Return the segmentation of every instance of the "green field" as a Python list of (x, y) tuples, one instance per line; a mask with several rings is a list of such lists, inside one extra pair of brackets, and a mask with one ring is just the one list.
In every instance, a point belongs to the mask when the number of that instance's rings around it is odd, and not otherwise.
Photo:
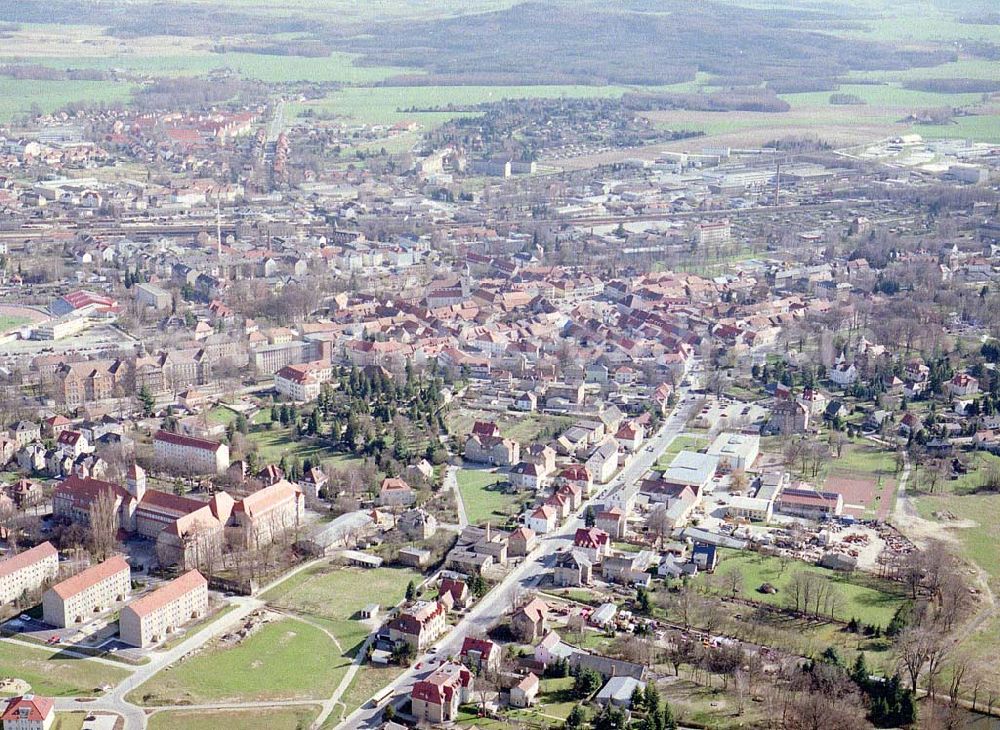
[(98, 662), (67, 656), (59, 651), (30, 648), (4, 641), (0, 645), (0, 677), (13, 677), (21, 679), (30, 684), (33, 692), (44, 695), (60, 697), (65, 696), (93, 696), (101, 694), (100, 686), (106, 684), (117, 684), (127, 676), (127, 672)]
[(505, 481), (505, 476), (484, 470), (460, 469), (457, 473), (457, 484), (462, 497), (468, 519), (471, 524), (479, 524), (487, 521), (500, 522), (520, 500), (516, 494), (507, 494), (491, 487), (499, 481)]
[(4, 333), (22, 326), (32, 321), (27, 317), (21, 317), (9, 315), (0, 315), (0, 333)]
[[(892, 585), (861, 574), (848, 575), (818, 567), (806, 567), (801, 563), (793, 561), (782, 569), (781, 559), (746, 552), (722, 550), (722, 559), (715, 574), (724, 574), (731, 570), (738, 570), (744, 579), (743, 596), (749, 599), (786, 608), (789, 604), (788, 589), (796, 572), (803, 570), (822, 577), (835, 585), (841, 596), (840, 606), (835, 617), (844, 621), (854, 617), (866, 624), (885, 626), (905, 599)], [(757, 589), (766, 581), (779, 589), (777, 594), (761, 594)]]
[[(311, 567), (289, 578), (262, 595), (263, 599), (277, 607), (311, 616), (346, 622), (351, 621), (360, 609), (375, 600), (385, 608), (394, 606), (403, 600), (407, 585), (411, 581), (418, 585), (424, 577), (414, 570), (399, 568), (388, 568), (366, 569), (347, 567), (339, 567), (325, 564)], [(364, 590), (359, 590), (359, 586), (364, 586)]]
[(297, 619), (282, 619), (266, 625), (235, 647), (230, 648), (214, 645), (158, 674), (131, 694), (134, 700), (146, 705), (185, 704), (204, 702), (234, 702), (254, 700), (315, 699), (325, 698), (333, 692), (350, 662), (342, 660), (329, 637), (320, 629)]
[[(252, 430), (247, 438), (256, 446), (261, 462), (278, 464), (283, 456), (297, 457), (303, 460), (310, 459), (314, 464), (331, 460), (335, 462), (335, 466), (343, 466), (356, 458), (335, 450), (324, 444), (308, 438), (304, 438), (297, 441), (293, 440), (290, 428), (275, 427), (271, 429), (262, 428)], [(262, 409), (259, 413), (268, 413), (263, 418), (269, 420), (269, 409)]]
[(95, 81), (51, 81), (23, 80), (0, 77), (0, 120), (9, 120), (13, 117), (29, 113), (34, 107), (46, 114), (74, 102), (96, 104), (127, 103), (134, 88), (130, 84)]
[(711, 440), (700, 436), (680, 435), (675, 438), (667, 449), (663, 453), (657, 463), (656, 468), (666, 468), (681, 451), (698, 451), (710, 445)]
[(402, 672), (402, 668), (397, 666), (381, 667), (369, 663), (362, 665), (340, 700), (343, 706), (338, 708), (331, 716), (330, 721), (327, 726), (334, 727), (338, 721), (366, 703), (371, 697), (390, 683)]
[(213, 408), (207, 412), (206, 417), (209, 422), (216, 424), (223, 424), (227, 425), (237, 419), (237, 413), (231, 409), (221, 405)]
[(165, 711), (154, 714), (149, 721), (149, 730), (216, 730), (221, 726), (233, 727), (242, 730), (308, 730), (319, 713), (318, 709), (307, 706), (289, 708), (260, 708), (252, 710), (208, 711)]
[(802, 108), (831, 107), (842, 108), (828, 103), (832, 93), (856, 95), (871, 106), (896, 107), (914, 109), (948, 106), (962, 106), (978, 103), (983, 96), (977, 93), (949, 94), (906, 89), (897, 84), (874, 85), (866, 84), (843, 84), (835, 91), (801, 93), (780, 95), (795, 109)]

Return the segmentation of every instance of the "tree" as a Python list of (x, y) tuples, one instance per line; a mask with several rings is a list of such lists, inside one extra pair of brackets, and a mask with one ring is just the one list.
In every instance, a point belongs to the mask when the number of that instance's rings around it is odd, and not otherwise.
[(589, 505), (587, 506), (584, 517), (585, 526), (589, 527), (593, 527), (596, 523), (596, 515), (593, 506)]
[(581, 704), (577, 704), (572, 709), (567, 717), (564, 726), (564, 730), (583, 730), (587, 721), (587, 712)]
[(601, 688), (601, 677), (595, 670), (588, 668), (581, 668), (576, 676), (574, 683), (574, 695), (580, 699), (588, 699)]
[(90, 550), (98, 561), (103, 561), (113, 554), (117, 542), (118, 522), (117, 504), (113, 490), (107, 489), (101, 491), (91, 503), (89, 509)]
[(143, 385), (140, 390), (138, 397), (142, 407), (142, 412), (145, 417), (152, 416), (155, 405), (155, 401), (154, 397), (147, 386)]
[(622, 730), (626, 727), (627, 719), (624, 711), (616, 707), (612, 703), (608, 703), (594, 720), (592, 724), (593, 730)]
[(406, 601), (412, 601), (416, 596), (416, 587), (414, 581), (411, 580), (408, 584), (406, 589), (405, 596)]

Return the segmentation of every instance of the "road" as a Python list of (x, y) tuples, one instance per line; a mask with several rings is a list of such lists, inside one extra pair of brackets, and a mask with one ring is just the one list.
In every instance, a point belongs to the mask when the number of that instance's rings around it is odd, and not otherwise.
[[(229, 600), (236, 608), (185, 639), (169, 650), (150, 652), (150, 663), (133, 668), (130, 674), (107, 694), (97, 698), (55, 698), (56, 711), (67, 711), (108, 712), (120, 715), (124, 720), (124, 730), (142, 730), (147, 727), (148, 717), (143, 709), (125, 699), (128, 694), (146, 682), (158, 673), (240, 623), (254, 611), (264, 606), (266, 602), (254, 597), (235, 597)], [(262, 588), (262, 593), (275, 585), (314, 565), (320, 561), (309, 561), (298, 566), (290, 572)], [(118, 668), (129, 669), (127, 665), (115, 663)]]
[[(504, 578), (500, 583), (466, 614), (464, 618), (427, 653), (389, 685), (394, 695), (409, 694), (414, 683), (431, 672), (428, 666), (436, 657), (457, 656), (466, 635), (484, 633), (501, 619), (519, 595), (536, 587), (549, 567), (553, 555), (560, 550), (570, 547), (576, 530), (584, 525), (583, 515), (589, 505), (601, 503), (619, 490), (640, 480), (684, 429), (695, 401), (688, 398), (689, 385), (678, 388), (679, 404), (628, 465), (605, 487), (582, 505), (581, 509), (554, 532), (546, 535), (540, 541), (540, 545)], [(347, 717), (337, 726), (338, 730), (352, 730), (359, 728), (377, 726), (384, 705), (373, 709), (367, 703)]]

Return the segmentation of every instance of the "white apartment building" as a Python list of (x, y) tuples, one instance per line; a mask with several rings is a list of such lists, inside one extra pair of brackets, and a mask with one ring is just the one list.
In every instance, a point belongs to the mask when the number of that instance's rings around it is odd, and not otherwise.
[(75, 623), (81, 623), (95, 613), (108, 608), (117, 602), (125, 600), (131, 589), (130, 565), (120, 556), (115, 556), (99, 564), (88, 568), (74, 576), (53, 586), (43, 596), (43, 620), (53, 626), (64, 628)]
[(228, 445), (202, 439), (160, 430), (154, 436), (154, 457), (159, 462), (191, 473), (202, 474), (223, 474), (230, 464), (229, 450)]
[(274, 383), (276, 391), (296, 401), (305, 402), (313, 400), (319, 396), (322, 384), (331, 381), (333, 370), (329, 362), (319, 361), (289, 365), (280, 369), (274, 376)]
[(130, 603), (121, 610), (119, 623), (120, 637), (124, 643), (143, 648), (159, 643), (181, 626), (190, 621), (205, 616), (208, 608), (208, 581), (196, 570), (191, 570), (156, 590)]
[(38, 590), (47, 582), (54, 579), (58, 572), (58, 552), (50, 542), (46, 542), (0, 562), (0, 603), (9, 604), (27, 592)]

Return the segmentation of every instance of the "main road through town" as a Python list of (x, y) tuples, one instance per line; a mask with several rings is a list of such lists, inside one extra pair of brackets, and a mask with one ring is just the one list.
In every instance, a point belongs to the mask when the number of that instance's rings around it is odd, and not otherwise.
[[(511, 608), (518, 595), (535, 588), (548, 568), (555, 553), (570, 546), (576, 530), (584, 525), (584, 516), (587, 506), (604, 502), (617, 491), (640, 480), (679, 434), (683, 433), (696, 399), (688, 398), (689, 384), (678, 387), (678, 404), (655, 434), (649, 438), (627, 466), (602, 490), (585, 503), (578, 512), (552, 533), (545, 535), (533, 553), (506, 575), (503, 581), (478, 602), (428, 653), (418, 658), (414, 664), (389, 685), (394, 696), (408, 694), (414, 683), (431, 672), (438, 657), (458, 656), (464, 637), (483, 633), (498, 622)], [(377, 726), (385, 703), (373, 708), (369, 702), (347, 716), (338, 726), (336, 730), (350, 730)], [(687, 382), (694, 383), (697, 376), (698, 366), (696, 362)]]

